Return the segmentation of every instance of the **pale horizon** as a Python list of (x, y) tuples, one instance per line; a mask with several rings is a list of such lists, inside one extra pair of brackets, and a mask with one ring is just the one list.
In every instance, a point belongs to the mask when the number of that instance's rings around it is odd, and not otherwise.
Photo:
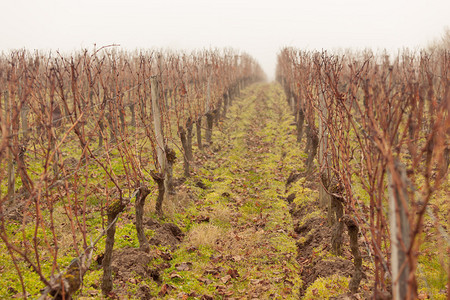
[(377, 51), (385, 50), (392, 52), (404, 48), (420, 49), (441, 36), (446, 26), (450, 26), (450, 0), (412, 1), (383, 1), (347, 0), (339, 1), (325, 0), (312, 2), (283, 0), (279, 1), (208, 1), (204, 0), (184, 1), (180, 0), (158, 1), (110, 1), (18, 0), (2, 2), (3, 12), (0, 22), (0, 48), (3, 52), (18, 49), (71, 52), (82, 49), (117, 44), (123, 49), (131, 51), (138, 49), (169, 49), (187, 51), (208, 48), (230, 48), (247, 53), (258, 61), (270, 79), (274, 78), (277, 54), (283, 47), (290, 46), (305, 50), (370, 49)]

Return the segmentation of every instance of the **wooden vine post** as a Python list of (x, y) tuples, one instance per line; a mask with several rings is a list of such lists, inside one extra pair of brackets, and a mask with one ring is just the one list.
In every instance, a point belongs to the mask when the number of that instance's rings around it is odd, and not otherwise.
[(29, 133), (28, 122), (28, 114), (30, 110), (29, 105), (26, 103), (24, 103), (21, 110), (20, 114), (20, 118), (22, 122), (21, 127), (22, 125), (23, 138), (25, 142), (25, 144), (28, 140)]
[(297, 124), (296, 122), (297, 128), (297, 141), (299, 144), (302, 140), (303, 132), (303, 127), (305, 119), (305, 115), (303, 110), (302, 95), (301, 91), (299, 91), (297, 95), (297, 99), (296, 104), (297, 105), (296, 110), (296, 118)]
[(206, 98), (205, 107), (205, 112), (206, 116), (207, 126), (205, 133), (205, 139), (208, 144), (211, 144), (212, 140), (212, 136), (213, 120), (214, 117), (213, 112), (210, 108), (211, 102), (211, 74), (209, 74), (207, 84)]
[(328, 207), (328, 220), (329, 224), (332, 228), (332, 232), (331, 243), (334, 254), (341, 255), (342, 244), (343, 224), (341, 219), (343, 215), (342, 193), (339, 179), (336, 174), (332, 174), (330, 167), (330, 160), (328, 154), (328, 132), (327, 128), (328, 116), (328, 110), (324, 94), (322, 90), (319, 95), (319, 153), (318, 157), (319, 163), (321, 184), (319, 187), (319, 198), (320, 204), (324, 207)]
[(229, 99), (228, 101), (229, 95), (228, 88), (223, 94), (223, 105), (222, 118), (225, 119), (227, 114)]
[(408, 180), (404, 166), (396, 159), (393, 163), (394, 173), (389, 168), (387, 172), (388, 182), (389, 206), (390, 232), (391, 234), (391, 260), (393, 300), (407, 299), (408, 286), (409, 266), (407, 259), (407, 254), (410, 244), (410, 228), (407, 214), (408, 196), (406, 185)]
[[(8, 164), (7, 169), (8, 175), (7, 192), (8, 204), (12, 204), (14, 199), (15, 189), (15, 163), (12, 152), (9, 148), (7, 153), (8, 159)], [(8, 92), (5, 90), (4, 95), (5, 117), (7, 129), (8, 134), (11, 135), (12, 131), (11, 118), (12, 109), (10, 109), (10, 105), (9, 101)]]
[[(197, 115), (197, 119), (195, 123), (196, 125), (196, 131), (197, 145), (199, 150), (203, 150), (202, 139), (202, 132), (201, 128), (202, 122), (202, 115), (200, 112), (201, 108), (199, 106), (198, 108), (199, 110)], [(196, 83), (196, 87), (197, 89), (197, 85)]]
[[(326, 122), (328, 115), (328, 111), (326, 105), (324, 96), (322, 91), (319, 96), (319, 122), (318, 126), (319, 134), (319, 150), (318, 161), (320, 170), (321, 178), (322, 185), (319, 186), (319, 198), (320, 204), (324, 207), (330, 206), (330, 197), (324, 189), (328, 187), (330, 179), (329, 164), (328, 158), (326, 153), (328, 145), (328, 139), (325, 121)], [(333, 223), (330, 217), (330, 211), (329, 213), (329, 220), (331, 225)]]
[(296, 119), (297, 117), (295, 108), (296, 104), (295, 106), (294, 89), (294, 83), (292, 83), (290, 89), (292, 92), (291, 91), (289, 99), (289, 103), (291, 110), (291, 111), (295, 118), (295, 121), (297, 121)]
[(203, 150), (202, 140), (201, 135), (201, 129), (202, 117), (203, 116), (199, 115), (197, 120), (196, 123), (196, 130), (197, 142), (198, 148), (199, 150)]
[(166, 148), (162, 126), (162, 117), (160, 107), (158, 84), (157, 76), (152, 76), (150, 80), (151, 84), (151, 99), (153, 119), (156, 141), (157, 160), (158, 162), (159, 172), (152, 172), (153, 179), (157, 182), (159, 194), (156, 203), (156, 212), (160, 215), (162, 215), (162, 202), (163, 202), (165, 193), (168, 191), (168, 182), (167, 165)]
[(193, 129), (193, 123), (191, 118), (189, 117), (187, 121), (186, 122), (186, 131), (187, 129), (186, 136), (186, 141), (187, 149), (186, 154), (188, 161), (192, 161), (193, 159), (192, 143)]

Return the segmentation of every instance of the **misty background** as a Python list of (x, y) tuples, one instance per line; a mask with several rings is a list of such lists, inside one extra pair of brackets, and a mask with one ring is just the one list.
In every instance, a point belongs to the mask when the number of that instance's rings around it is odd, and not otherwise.
[(95, 43), (99, 47), (111, 44), (119, 44), (121, 48), (128, 50), (155, 48), (168, 48), (187, 51), (196, 49), (229, 47), (246, 52), (258, 60), (270, 79), (274, 78), (277, 52), (282, 48), (288, 46), (309, 50), (352, 48), (356, 50), (370, 48), (376, 51), (386, 49), (392, 53), (405, 47), (416, 49), (424, 47), (442, 35), (445, 27), (450, 25), (450, 0), (407, 1), (399, 0), (392, 1), (344, 0), (293, 1), (283, 0), (276, 1), (234, 0), (221, 1), (207, 0), (175, 0), (153, 1), (130, 0), (126, 1), (107, 0), (17, 0), (11, 1), (1, 0), (2, 14), (0, 20), (0, 50), (5, 51), (22, 48), (70, 52), (85, 48), (92, 49)]

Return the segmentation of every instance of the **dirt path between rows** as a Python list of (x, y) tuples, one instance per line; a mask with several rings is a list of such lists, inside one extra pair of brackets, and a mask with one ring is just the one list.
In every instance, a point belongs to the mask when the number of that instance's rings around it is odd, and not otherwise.
[[(235, 100), (225, 120), (213, 132), (213, 144), (197, 152), (192, 176), (179, 186), (177, 195), (166, 201), (166, 219), (158, 220), (150, 208), (146, 220), (147, 232), (152, 248), (149, 253), (136, 253), (137, 249), (121, 249), (116, 251), (114, 262), (116, 287), (114, 297), (118, 298), (157, 299), (300, 299), (325, 299), (332, 295), (344, 294), (352, 268), (350, 253), (344, 253), (344, 257), (333, 257), (329, 252), (329, 229), (323, 225), (326, 221), (324, 212), (317, 208), (317, 192), (312, 179), (303, 177), (305, 155), (296, 142), (294, 121), (280, 86), (275, 84), (256, 84), (244, 90), (240, 98)], [(321, 282), (321, 277), (330, 278)], [(174, 170), (180, 175), (182, 170)]]
[[(241, 100), (236, 101), (230, 111), (228, 118), (214, 137), (214, 143), (206, 152), (206, 160), (202, 162), (202, 167), (196, 177), (204, 188), (196, 207), (198, 211), (196, 220), (199, 224), (194, 225), (188, 233), (183, 246), (188, 247), (197, 257), (184, 262), (190, 265), (190, 270), (184, 271), (183, 277), (197, 277), (197, 281), (208, 287), (208, 292), (204, 298), (221, 296), (226, 298), (251, 299), (278, 299), (297, 298), (301, 281), (298, 274), (299, 266), (296, 260), (297, 253), (294, 239), (290, 235), (293, 231), (293, 224), (284, 195), (284, 187), (289, 171), (284, 166), (288, 160), (283, 149), (292, 137), (292, 130), (290, 116), (286, 106), (278, 104), (281, 91), (269, 85), (259, 85), (245, 91)], [(200, 259), (206, 251), (212, 251), (209, 260)]]

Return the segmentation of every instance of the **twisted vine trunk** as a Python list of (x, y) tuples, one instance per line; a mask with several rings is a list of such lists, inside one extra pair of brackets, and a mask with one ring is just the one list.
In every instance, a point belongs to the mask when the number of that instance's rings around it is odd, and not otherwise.
[(104, 125), (102, 120), (99, 120), (98, 123), (100, 132), (98, 133), (101, 133), (97, 136), (99, 136), (98, 141), (98, 148), (102, 148), (103, 147), (104, 139), (103, 133), (104, 131)]
[(192, 161), (193, 160), (192, 143), (192, 139), (193, 133), (192, 135), (193, 129), (193, 123), (190, 117), (187, 121), (186, 123), (186, 127), (187, 133), (186, 138), (187, 146), (186, 150), (186, 154), (188, 161)]
[(104, 295), (108, 295), (112, 290), (113, 286), (112, 271), (111, 267), (113, 247), (114, 247), (116, 226), (115, 220), (118, 215), (125, 209), (126, 204), (120, 199), (113, 202), (107, 209), (108, 227), (106, 240), (104, 257), (102, 261), (103, 273), (101, 288)]
[(206, 114), (207, 128), (205, 134), (205, 139), (208, 144), (211, 144), (212, 142), (212, 133), (214, 117), (213, 111), (211, 111)]
[(358, 236), (359, 228), (355, 221), (348, 215), (343, 216), (343, 221), (347, 227), (350, 240), (350, 246), (354, 259), (354, 263), (355, 271), (349, 283), (349, 288), (352, 293), (357, 293), (359, 288), (360, 283), (362, 278), (362, 258), (361, 254), (359, 250), (358, 240)]
[(229, 92), (228, 91), (223, 94), (224, 103), (223, 107), (222, 118), (225, 119), (227, 114), (228, 107), (229, 103), (228, 105)]
[(157, 183), (158, 187), (158, 197), (157, 195), (156, 205), (155, 209), (157, 214), (161, 216), (162, 214), (162, 205), (164, 198), (165, 189), (164, 180), (164, 176), (163, 174), (152, 171), (151, 174), (152, 177), (155, 182)]
[(201, 135), (201, 117), (199, 117), (196, 123), (197, 142), (199, 150), (203, 150), (202, 140)]
[(110, 143), (116, 143), (117, 122), (114, 117), (112, 113), (112, 108), (110, 108), (110, 112), (106, 114), (107, 120), (109, 125), (110, 133)]
[(214, 111), (214, 121), (217, 127), (219, 124), (220, 119), (221, 115), (220, 112), (222, 108), (222, 105), (223, 99), (219, 99), (217, 106), (217, 107)]
[(146, 252), (150, 250), (149, 244), (147, 238), (146, 239), (143, 223), (143, 219), (145, 200), (148, 195), (150, 192), (147, 187), (140, 187), (136, 196), (135, 208), (136, 212), (135, 218), (136, 220), (136, 228), (138, 240), (140, 245), (140, 249)]
[(306, 148), (306, 153), (307, 151), (308, 155), (306, 163), (306, 167), (308, 174), (312, 171), (314, 159), (317, 153), (317, 149), (319, 144), (319, 139), (317, 135), (314, 131), (314, 129), (309, 126), (308, 127), (308, 135), (307, 133), (308, 140)]
[(305, 118), (305, 115), (302, 109), (300, 108), (297, 113), (297, 142), (301, 142), (303, 135), (303, 126)]
[(131, 125), (134, 127), (136, 127), (136, 118), (135, 103), (131, 103), (129, 106), (129, 107), (131, 114)]
[(173, 181), (173, 164), (175, 163), (176, 159), (176, 154), (174, 150), (170, 148), (166, 145), (165, 150), (167, 164), (166, 177), (166, 187), (165, 187), (168, 193), (172, 195), (176, 193), (175, 192)]
[(82, 285), (83, 280), (84, 276), (89, 269), (92, 261), (92, 257), (94, 248), (92, 247), (88, 247), (80, 258), (77, 258), (72, 261), (65, 272), (58, 275), (58, 276), (51, 278), (49, 283), (45, 289), (41, 290), (41, 295), (37, 300), (44, 300), (49, 298), (48, 295), (49, 294), (53, 297), (50, 299), (65, 299), (69, 300), (72, 299), (72, 295), (78, 291)]
[(187, 150), (188, 146), (186, 131), (180, 125), (179, 130), (180, 138), (184, 152), (183, 158), (184, 172), (184, 176), (187, 177), (185, 178), (190, 177), (190, 173), (189, 169), (190, 169), (188, 156), (187, 152), (189, 151)]
[(334, 215), (334, 222), (332, 230), (332, 236), (331, 241), (332, 247), (334, 254), (339, 256), (342, 254), (343, 232), (344, 229), (342, 219), (344, 210), (343, 209), (343, 205), (340, 198), (331, 195), (331, 214)]
[(332, 249), (335, 255), (342, 255), (342, 246), (343, 241), (344, 221), (343, 223), (344, 210), (343, 203), (344, 199), (343, 195), (344, 193), (344, 189), (342, 184), (339, 180), (336, 174), (330, 179), (332, 180), (327, 180), (325, 174), (322, 174), (321, 179), (323, 183), (324, 189), (323, 193), (326, 201), (329, 201), (328, 206), (328, 219), (329, 223), (332, 228), (332, 234), (331, 241)]

